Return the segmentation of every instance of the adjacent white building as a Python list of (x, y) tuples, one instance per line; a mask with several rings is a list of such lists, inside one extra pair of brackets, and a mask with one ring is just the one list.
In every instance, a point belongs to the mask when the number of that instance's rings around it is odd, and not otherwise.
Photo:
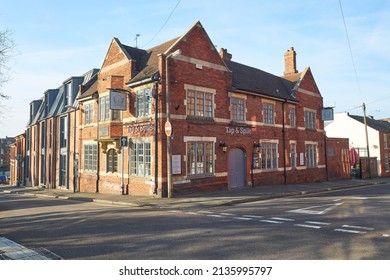
[[(348, 113), (337, 113), (333, 116), (335, 120), (325, 125), (326, 136), (331, 137), (336, 137), (349, 138), (349, 146), (357, 151), (361, 157), (367, 157), (367, 148), (366, 135), (364, 121), (364, 117), (362, 116), (351, 115)], [(388, 144), (388, 138), (390, 141), (390, 122), (382, 120), (376, 120), (371, 117), (366, 117), (367, 125), (367, 131), (370, 157), (376, 157), (378, 165), (378, 176), (390, 176), (389, 171), (390, 148)]]

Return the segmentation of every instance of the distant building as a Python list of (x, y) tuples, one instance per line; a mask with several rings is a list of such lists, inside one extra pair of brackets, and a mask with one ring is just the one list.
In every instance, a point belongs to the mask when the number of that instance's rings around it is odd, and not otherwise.
[(56, 89), (50, 89), (45, 92), (42, 98), (35, 100), (30, 103), (30, 117), (27, 126), (26, 133), (25, 180), (27, 186), (40, 186), (48, 188), (58, 188), (73, 189), (74, 175), (74, 164), (77, 157), (77, 148), (74, 140), (78, 137), (73, 133), (77, 127), (77, 121), (75, 118), (75, 110), (78, 104), (76, 98), (80, 88), (96, 75), (99, 69), (93, 69), (80, 76), (74, 76), (67, 79)]
[(10, 154), (10, 179), (9, 184), (15, 186), (24, 186), (26, 183), (25, 169), (26, 149), (25, 145), (26, 145), (25, 133), (22, 134), (15, 137), (15, 142), (11, 145)]
[(0, 138), (0, 175), (6, 176), (9, 177), (10, 175), (10, 149), (11, 145), (15, 142), (15, 138), (13, 137), (7, 137), (5, 138)]

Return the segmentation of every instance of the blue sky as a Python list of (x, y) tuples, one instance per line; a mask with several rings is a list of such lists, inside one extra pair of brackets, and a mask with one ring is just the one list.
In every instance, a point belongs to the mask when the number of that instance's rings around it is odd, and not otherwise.
[(233, 60), (258, 68), (276, 75), (282, 75), (284, 68), (284, 52), (293, 46), (297, 53), (298, 71), (310, 66), (323, 97), (325, 106), (335, 106), (335, 112), (348, 112), (362, 116), (361, 104), (365, 101), (368, 113), (378, 119), (390, 117), (390, 90), (387, 86), (390, 76), (390, 23), (390, 0), (341, 0), (354, 61), (356, 68), (354, 68), (342, 18), (339, 0), (310, 1), (306, 0), (243, 0), (239, 1), (225, 0), (172, 0), (158, 1), (112, 0), (108, 1), (98, 0), (59, 1), (55, 0), (0, 0), (0, 29), (13, 30), (13, 39), (17, 45), (15, 54), (10, 63), (12, 67), (12, 80), (2, 88), (3, 92), (11, 96), (10, 100), (1, 102), (7, 109), (7, 115), (0, 120), (0, 137), (13, 136), (23, 133), (28, 120), (29, 104), (32, 100), (41, 98), (47, 89), (56, 88), (69, 77), (80, 75), (93, 68), (100, 68), (112, 38), (117, 36), (124, 45), (136, 46), (135, 36), (139, 34), (138, 47), (147, 49), (185, 33), (196, 21), (201, 21), (217, 49), (226, 48), (233, 56)]

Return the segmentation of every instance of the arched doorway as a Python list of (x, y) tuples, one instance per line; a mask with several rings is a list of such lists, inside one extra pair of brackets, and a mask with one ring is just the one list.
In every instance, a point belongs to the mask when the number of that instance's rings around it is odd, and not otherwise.
[(245, 151), (241, 149), (236, 148), (229, 151), (229, 163), (228, 182), (229, 188), (245, 187), (246, 185), (246, 156)]

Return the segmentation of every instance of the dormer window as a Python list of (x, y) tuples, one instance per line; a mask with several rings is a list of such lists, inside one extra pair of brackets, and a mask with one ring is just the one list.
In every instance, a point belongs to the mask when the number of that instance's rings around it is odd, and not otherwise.
[(65, 85), (64, 102), (65, 106), (68, 105), (72, 105), (73, 102), (72, 97), (72, 83), (68, 83)]

